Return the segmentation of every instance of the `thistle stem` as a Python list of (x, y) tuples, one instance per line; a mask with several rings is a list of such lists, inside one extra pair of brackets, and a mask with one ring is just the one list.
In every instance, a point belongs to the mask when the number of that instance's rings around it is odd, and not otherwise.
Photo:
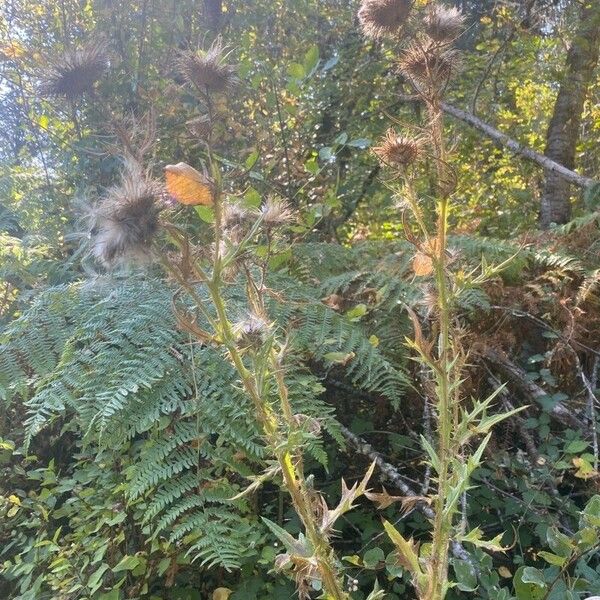
[(431, 131), (437, 170), (438, 190), (440, 197), (438, 204), (438, 219), (434, 266), (438, 300), (439, 326), (437, 383), (438, 449), (439, 468), (437, 492), (435, 500), (435, 514), (432, 544), (431, 564), (432, 568), (431, 595), (427, 600), (444, 600), (448, 586), (448, 554), (452, 531), (452, 511), (446, 511), (446, 498), (448, 494), (452, 476), (451, 468), (452, 456), (451, 438), (452, 424), (452, 410), (450, 398), (453, 365), (450, 332), (451, 312), (448, 300), (448, 282), (446, 274), (447, 233), (449, 205), (449, 191), (447, 187), (445, 154), (442, 113), (438, 99), (434, 98), (430, 104)]
[[(208, 285), (212, 301), (216, 309), (221, 338), (249, 396), (252, 400), (257, 412), (257, 417), (265, 434), (267, 441), (273, 450), (281, 469), (284, 482), (296, 511), (303, 525), (314, 552), (324, 589), (332, 600), (346, 600), (350, 597), (343, 589), (343, 584), (337, 572), (334, 552), (326, 536), (320, 529), (307, 489), (300, 458), (295, 461), (292, 453), (287, 449), (279, 450), (283, 445), (280, 440), (277, 421), (268, 403), (260, 394), (256, 379), (243, 363), (242, 357), (236, 345), (234, 333), (228, 319), (226, 308), (220, 292), (218, 275)], [(286, 387), (275, 357), (271, 355), (271, 364), (277, 384), (279, 398), (285, 420), (291, 426), (293, 416)]]

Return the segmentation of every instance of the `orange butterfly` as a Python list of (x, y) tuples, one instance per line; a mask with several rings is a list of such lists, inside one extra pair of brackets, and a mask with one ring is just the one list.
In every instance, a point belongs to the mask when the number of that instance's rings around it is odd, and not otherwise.
[(165, 170), (166, 186), (169, 193), (179, 202), (186, 205), (204, 205), (211, 206), (214, 202), (214, 191), (212, 183), (210, 179), (189, 165), (183, 162), (180, 162), (174, 165), (166, 165)]

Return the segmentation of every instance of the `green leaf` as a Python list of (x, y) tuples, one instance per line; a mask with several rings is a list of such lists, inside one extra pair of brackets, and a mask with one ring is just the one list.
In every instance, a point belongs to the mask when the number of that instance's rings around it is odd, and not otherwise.
[(561, 567), (564, 565), (567, 560), (567, 558), (545, 551), (541, 551), (537, 553), (540, 556), (550, 564)]
[(361, 149), (365, 149), (369, 147), (371, 145), (371, 141), (367, 138), (357, 138), (346, 143), (347, 146), (354, 147)]
[(303, 538), (297, 539), (290, 534), (278, 525), (265, 517), (261, 517), (262, 520), (276, 537), (281, 541), (289, 552), (295, 554), (306, 557), (310, 555), (310, 551), (305, 540)]
[(345, 132), (343, 132), (338, 135), (334, 141), (335, 146), (336, 145), (343, 145), (347, 142), (348, 138), (348, 134)]
[(304, 167), (306, 171), (314, 175), (318, 174), (319, 168), (318, 164), (317, 159), (313, 157), (304, 163)]
[(367, 313), (367, 306), (364, 304), (359, 304), (348, 310), (345, 314), (348, 319), (353, 322), (357, 321)]
[(526, 583), (531, 583), (543, 588), (547, 587), (543, 574), (540, 570), (534, 567), (524, 567), (521, 577), (522, 581)]
[(364, 566), (369, 569), (374, 569), (378, 567), (379, 563), (385, 561), (385, 555), (382, 549), (378, 547), (369, 550), (364, 554), (363, 559)]
[(458, 587), (461, 591), (468, 592), (474, 591), (478, 586), (477, 578), (473, 568), (467, 561), (457, 559), (453, 559), (452, 563)]
[(214, 223), (215, 218), (214, 211), (211, 207), (202, 205), (198, 205), (194, 207), (196, 212), (202, 221), (210, 224)]
[(247, 170), (249, 170), (253, 168), (253, 167), (256, 163), (259, 157), (259, 151), (255, 150), (246, 158), (245, 162), (245, 166)]
[(574, 546), (573, 541), (566, 535), (560, 532), (555, 527), (549, 527), (546, 532), (546, 537), (548, 544), (553, 552), (562, 557), (569, 557), (572, 553)]
[(253, 187), (249, 187), (244, 194), (243, 203), (246, 207), (251, 208), (256, 208), (260, 207), (261, 201), (261, 196), (259, 192)]
[(288, 75), (297, 80), (301, 80), (306, 76), (306, 72), (304, 66), (299, 63), (292, 63), (288, 69)]
[(112, 590), (106, 593), (101, 594), (97, 596), (97, 600), (119, 600), (120, 596), (120, 590), (117, 588), (113, 588)]
[(564, 452), (568, 453), (575, 454), (579, 453), (583, 451), (588, 447), (589, 443), (583, 440), (575, 440), (566, 445)]
[(323, 358), (328, 361), (335, 363), (345, 364), (356, 355), (352, 352), (348, 353), (340, 352), (329, 352), (324, 355)]
[(134, 570), (137, 566), (139, 566), (141, 561), (138, 557), (131, 555), (125, 555), (121, 560), (112, 570), (115, 574), (119, 572), (124, 571)]
[(398, 555), (398, 560), (401, 565), (407, 568), (415, 575), (423, 575), (418, 556), (416, 552), (416, 546), (412, 540), (410, 541), (406, 540), (395, 528), (392, 524), (385, 520), (383, 522), (385, 530), (393, 543), (396, 547)]
[(531, 570), (536, 571), (541, 574), (538, 570), (530, 567), (520, 567), (515, 574), (513, 580), (514, 589), (518, 600), (543, 600), (546, 594), (546, 586), (542, 578), (542, 583), (541, 585), (535, 582), (529, 581), (533, 574), (533, 579), (539, 579), (538, 575), (530, 572)]
[(331, 147), (322, 147), (319, 151), (319, 158), (324, 161), (331, 161), (334, 157), (334, 155)]
[(588, 502), (585, 507), (580, 520), (580, 529), (587, 525), (594, 527), (600, 527), (600, 495), (594, 495)]
[(436, 473), (439, 473), (440, 465), (439, 458), (437, 454), (434, 449), (426, 438), (422, 434), (420, 437), (422, 445), (429, 457), (432, 466)]
[(319, 62), (319, 49), (317, 45), (312, 45), (306, 53), (304, 59), (304, 63), (303, 67), (305, 72), (309, 75), (312, 74), (317, 67)]
[(458, 536), (456, 540), (463, 542), (468, 542), (478, 547), (497, 552), (506, 552), (506, 548), (502, 547), (501, 540), (503, 534), (499, 534), (491, 540), (483, 540), (483, 531), (477, 526), (466, 535)]

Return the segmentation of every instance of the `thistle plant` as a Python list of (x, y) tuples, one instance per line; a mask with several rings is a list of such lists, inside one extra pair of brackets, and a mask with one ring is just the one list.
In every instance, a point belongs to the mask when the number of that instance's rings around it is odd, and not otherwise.
[[(416, 98), (426, 106), (428, 119), (419, 137), (390, 129), (374, 152), (402, 185), (392, 187), (400, 201), (406, 237), (415, 246), (413, 269), (416, 277), (433, 277), (434, 285), (425, 295), (428, 312), (433, 319), (432, 334), (427, 337), (417, 314), (407, 307), (415, 328), (415, 338), (408, 341), (433, 384), (432, 403), (437, 425), (435, 443), (422, 437), (422, 444), (436, 478), (437, 488), (429, 499), (434, 512), (431, 543), (421, 548), (411, 540), (406, 540), (389, 522), (384, 525), (396, 547), (399, 563), (409, 571), (418, 596), (422, 600), (443, 600), (451, 584), (449, 578), (449, 550), (453, 542), (468, 542), (481, 547), (502, 550), (498, 540), (483, 541), (479, 529), (468, 533), (456, 524), (461, 499), (468, 489), (470, 476), (480, 463), (494, 424), (513, 414), (488, 415), (488, 410), (499, 390), (483, 401), (466, 402), (461, 393), (461, 373), (465, 365), (467, 353), (461, 344), (460, 325), (454, 308), (459, 295), (469, 287), (479, 285), (502, 269), (506, 263), (493, 268), (483, 263), (480, 269), (467, 274), (452, 271), (453, 254), (448, 244), (448, 217), (457, 183), (446, 141), (443, 122), (442, 101), (445, 90), (458, 65), (458, 55), (452, 44), (463, 28), (463, 18), (458, 10), (432, 5), (410, 18), (406, 7), (412, 3), (364, 0), (359, 15), (365, 36), (378, 39), (384, 33), (399, 37), (401, 32), (411, 34), (399, 54), (397, 64), (399, 72), (411, 85)], [(417, 185), (419, 164), (426, 157), (435, 169), (435, 197), (428, 200), (434, 204), (437, 218), (434, 228), (428, 223), (426, 201), (419, 198)], [(393, 4), (405, 20), (396, 19), (393, 31), (386, 16), (392, 9)], [(472, 451), (471, 443), (480, 436), (485, 436)]]
[[(237, 80), (233, 67), (227, 63), (228, 52), (218, 39), (207, 52), (183, 52), (179, 60), (179, 67), (185, 81), (195, 92), (204, 113), (189, 123), (191, 132), (203, 148), (204, 163), (199, 170), (183, 162), (165, 167), (166, 189), (159, 190), (155, 181), (133, 160), (126, 162), (121, 184), (110, 190), (96, 209), (93, 254), (108, 266), (123, 261), (144, 259), (149, 255), (158, 260), (180, 289), (172, 302), (179, 326), (189, 334), (193, 342), (219, 347), (235, 369), (263, 439), (267, 458), (264, 472), (253, 477), (248, 486), (231, 500), (237, 500), (253, 492), (267, 481), (277, 481), (287, 493), (303, 527), (303, 531), (296, 539), (274, 522), (263, 520), (286, 550), (275, 558), (274, 569), (285, 573), (295, 581), (300, 598), (307, 598), (316, 591), (333, 600), (344, 600), (350, 597), (344, 586), (341, 564), (331, 544), (335, 523), (345, 513), (353, 508), (355, 500), (365, 493), (374, 463), (362, 480), (349, 487), (343, 482), (340, 503), (331, 509), (321, 494), (313, 488), (304, 466), (304, 450), (322, 435), (319, 418), (295, 411), (286, 383), (287, 337), (269, 317), (269, 304), (277, 300), (268, 286), (270, 260), (285, 242), (285, 229), (296, 217), (288, 202), (270, 196), (257, 208), (250, 208), (224, 191), (236, 184), (228, 181), (213, 149), (213, 132), (219, 116), (214, 109), (216, 95), (230, 89)], [(212, 224), (212, 244), (209, 248), (193, 239), (187, 226), (180, 223), (181, 217), (193, 216), (193, 207), (202, 207), (205, 220), (208, 210)], [(229, 300), (231, 284), (235, 282), (245, 290), (246, 314), (232, 314)], [(178, 224), (167, 220), (164, 196), (183, 206)], [(168, 247), (160, 247), (154, 238), (159, 225), (167, 233)]]

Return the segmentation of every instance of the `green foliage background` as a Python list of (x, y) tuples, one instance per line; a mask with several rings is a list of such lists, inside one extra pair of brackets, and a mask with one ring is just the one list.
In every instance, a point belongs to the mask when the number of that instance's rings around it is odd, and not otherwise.
[[(293, 586), (270, 571), (277, 541), (259, 518), (264, 515), (296, 534), (300, 524), (275, 485), (234, 503), (227, 501), (266, 466), (261, 439), (229, 365), (215, 349), (194, 346), (171, 313), (172, 286), (156, 271), (104, 273), (90, 257), (82, 223), (83, 206), (113, 183), (120, 169), (105, 111), (130, 122), (154, 115), (157, 141), (149, 157), (158, 176), (166, 163), (200, 164), (202, 153), (185, 123), (199, 113), (197, 101), (182, 88), (174, 65), (178, 50), (208, 43), (220, 32), (231, 46), (243, 85), (222, 103), (229, 114), (217, 136), (224, 166), (244, 172), (234, 192), (253, 205), (274, 192), (289, 200), (301, 215), (291, 250), (283, 249), (272, 266), (273, 317), (291, 339), (288, 373), (294, 408), (323, 420), (324, 439), (309, 448), (316, 487), (337, 498), (340, 478), (360, 479), (369, 461), (346, 446), (340, 424), (367, 439), (418, 493), (427, 476), (418, 434), (428, 432), (418, 374), (403, 340), (412, 332), (404, 304), (423, 311), (423, 285), (411, 272), (412, 253), (384, 176), (368, 149), (387, 127), (388, 116), (419, 126), (420, 106), (401, 97), (408, 89), (388, 62), (393, 49), (365, 42), (357, 28), (355, 3), (344, 0), (287, 0), (226, 2), (218, 28), (205, 17), (205, 3), (192, 0), (174, 2), (48, 1), (6, 1), (0, 14), (0, 113), (3, 125), (0, 140), (0, 469), (0, 595), (17, 600), (150, 598), (168, 600), (209, 598), (219, 586), (233, 589), (232, 599), (293, 598)], [(475, 397), (504, 376), (481, 358), (488, 347), (505, 351), (546, 394), (522, 417), (499, 428), (464, 509), (465, 519), (490, 539), (501, 533), (505, 554), (466, 548), (482, 573), (477, 581), (466, 564), (455, 558), (453, 598), (558, 600), (600, 594), (598, 476), (586, 396), (577, 368), (594, 373), (600, 341), (598, 212), (592, 200), (573, 197), (577, 219), (561, 230), (540, 236), (534, 232), (543, 173), (537, 166), (518, 159), (458, 123), (447, 122), (456, 142), (459, 181), (452, 239), (465, 270), (520, 254), (505, 273), (485, 289), (471, 289), (460, 298), (460, 318), (472, 330), (473, 364), (467, 384)], [(564, 43), (576, 25), (575, 2), (535, 2), (530, 22), (519, 3), (463, 2), (470, 26), (463, 39), (464, 65), (448, 94), (451, 103), (474, 107), (481, 118), (541, 152), (564, 60)], [(411, 598), (408, 577), (396, 565), (379, 519), (382, 515), (406, 535), (424, 539), (429, 524), (417, 509), (401, 514), (396, 504), (379, 514), (365, 502), (340, 523), (337, 545), (363, 599), (378, 579), (391, 598)], [(51, 57), (93, 35), (108, 39), (112, 63), (95, 96), (71, 105), (41, 98), (36, 87)], [(593, 176), (599, 172), (600, 80), (595, 81), (586, 105), (578, 158), (581, 170)], [(552, 417), (558, 402), (581, 416), (590, 429), (578, 431)], [(509, 386), (512, 404), (529, 404), (531, 399)], [(241, 290), (232, 284), (230, 302), (242, 311)], [(193, 225), (200, 236), (207, 234), (199, 218)], [(564, 345), (575, 348), (576, 364)]]

